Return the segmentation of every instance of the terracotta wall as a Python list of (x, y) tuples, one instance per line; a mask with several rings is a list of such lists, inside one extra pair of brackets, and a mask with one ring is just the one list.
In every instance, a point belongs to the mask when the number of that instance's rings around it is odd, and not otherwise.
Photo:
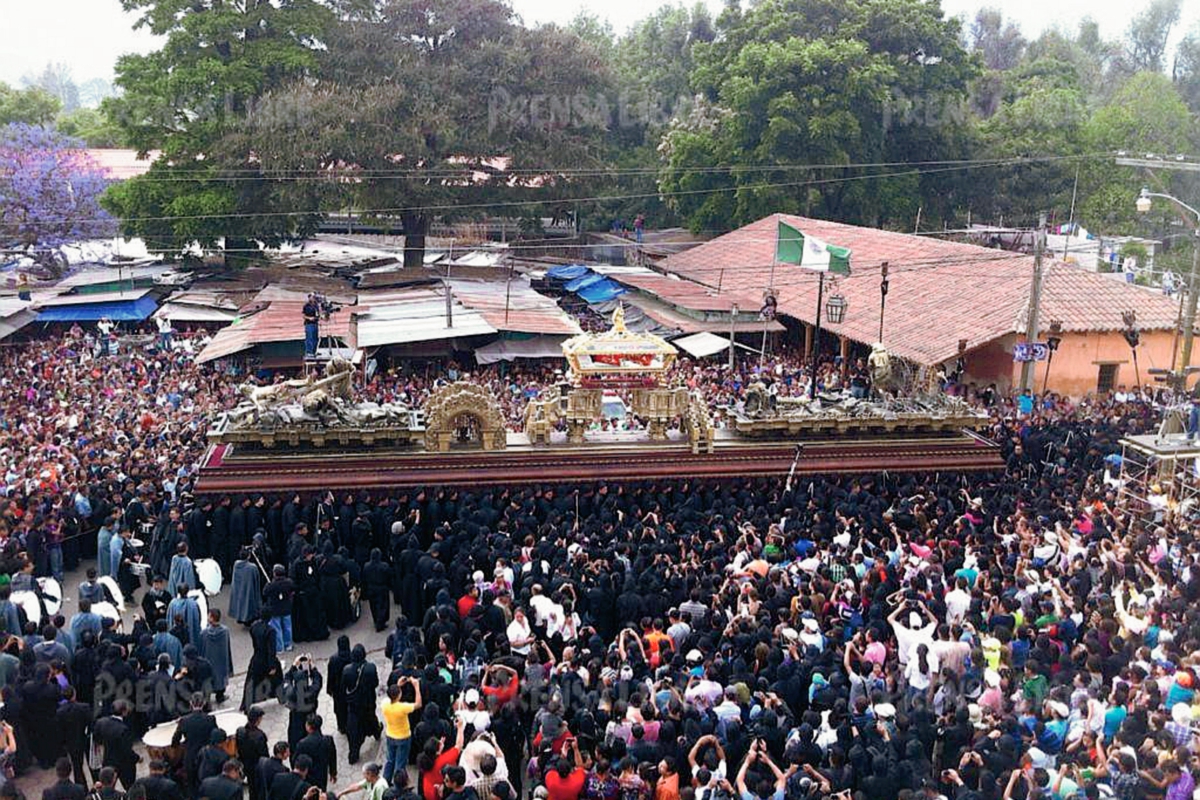
[[(1120, 331), (1102, 332), (1066, 333), (1051, 363), (1048, 387), (1050, 391), (1074, 397), (1096, 392), (1101, 365), (1106, 364), (1116, 365), (1115, 385), (1123, 384), (1131, 388), (1137, 383), (1131, 351)], [(994, 382), (1003, 391), (1009, 391), (1019, 383), (1021, 365), (1012, 361), (1012, 347), (1022, 338), (1012, 334), (966, 354), (966, 371), (969, 379), (981, 386)], [(1174, 335), (1169, 331), (1142, 332), (1138, 355), (1141, 382), (1146, 385), (1155, 384), (1149, 368), (1170, 368)], [(1038, 362), (1035, 367), (1034, 390), (1041, 393), (1046, 379), (1046, 362)]]

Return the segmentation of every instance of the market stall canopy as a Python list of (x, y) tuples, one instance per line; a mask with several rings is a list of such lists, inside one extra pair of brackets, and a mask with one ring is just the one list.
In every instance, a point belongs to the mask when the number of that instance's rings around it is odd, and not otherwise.
[(491, 364), (500, 361), (509, 361), (521, 358), (527, 359), (548, 358), (562, 358), (564, 337), (538, 336), (526, 339), (500, 339), (476, 350), (475, 355), (476, 362), (481, 365)]
[(684, 350), (694, 357), (699, 358), (710, 356), (728, 349), (730, 340), (710, 332), (704, 331), (674, 340), (673, 345)]
[(37, 321), (44, 323), (97, 321), (106, 317), (115, 322), (144, 320), (154, 313), (159, 305), (148, 289), (123, 292), (110, 292), (81, 295), (62, 295), (48, 299), (39, 304)]

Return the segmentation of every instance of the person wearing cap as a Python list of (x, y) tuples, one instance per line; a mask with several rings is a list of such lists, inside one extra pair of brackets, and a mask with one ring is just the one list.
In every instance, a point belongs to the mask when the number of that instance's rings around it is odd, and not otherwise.
[(888, 621), (892, 627), (897, 641), (897, 658), (901, 667), (906, 667), (915, 652), (917, 644), (933, 645), (938, 620), (924, 603), (917, 601), (907, 601), (900, 604), (888, 617)]
[(490, 715), (486, 707), (481, 707), (481, 696), (478, 690), (474, 688), (468, 688), (462, 695), (455, 708), (455, 716), (463, 718), (472, 733), (480, 733), (487, 730), (490, 724)]
[[(410, 715), (422, 707), (421, 682), (410, 677), (402, 677), (399, 683), (387, 686), (387, 698), (381, 708), (385, 729), (385, 762), (383, 768), (383, 780), (390, 783), (395, 772), (406, 770), (409, 762), (412, 738)], [(405, 702), (401, 700), (403, 686), (411, 686), (414, 694), (413, 702)]]

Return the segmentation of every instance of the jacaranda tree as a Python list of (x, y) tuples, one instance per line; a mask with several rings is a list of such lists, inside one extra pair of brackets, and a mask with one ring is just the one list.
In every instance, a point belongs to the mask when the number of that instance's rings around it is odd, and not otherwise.
[(115, 234), (115, 223), (100, 206), (99, 199), (107, 184), (103, 171), (86, 153), (81, 142), (64, 136), (50, 128), (14, 122), (0, 129), (0, 250), (26, 254), (56, 274), (62, 268), (61, 246), (76, 241)]

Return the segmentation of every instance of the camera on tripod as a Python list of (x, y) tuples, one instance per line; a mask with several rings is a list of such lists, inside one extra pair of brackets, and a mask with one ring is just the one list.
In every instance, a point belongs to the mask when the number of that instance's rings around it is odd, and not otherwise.
[(328, 321), (332, 315), (341, 309), (342, 305), (331, 301), (324, 294), (314, 293), (310, 295), (310, 301), (314, 306), (316, 315), (323, 320)]

